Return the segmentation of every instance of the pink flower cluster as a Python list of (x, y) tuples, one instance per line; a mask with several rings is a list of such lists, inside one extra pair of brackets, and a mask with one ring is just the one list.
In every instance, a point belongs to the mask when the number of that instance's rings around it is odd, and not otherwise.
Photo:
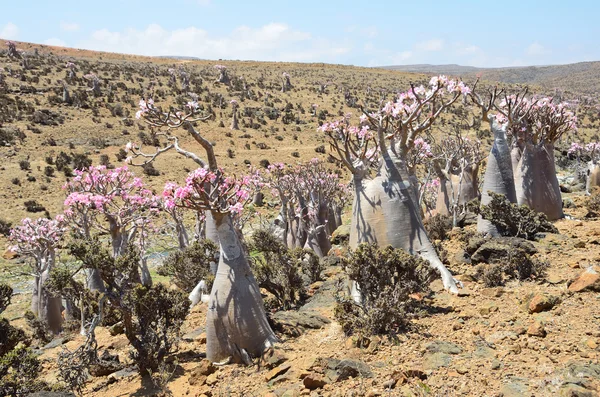
[(241, 213), (245, 205), (251, 198), (251, 193), (257, 189), (259, 184), (258, 175), (249, 175), (238, 178), (225, 176), (222, 170), (214, 171), (201, 167), (190, 173), (186, 179), (184, 187), (172, 182), (167, 182), (163, 192), (166, 208), (172, 208), (176, 206), (203, 211), (212, 210), (224, 213), (229, 212), (235, 215)]
[(429, 158), (433, 156), (433, 153), (432, 153), (430, 144), (427, 142), (422, 138), (418, 138), (414, 140), (414, 144), (413, 151), (415, 152), (416, 156), (422, 159)]
[(63, 216), (57, 216), (55, 219), (39, 218), (35, 220), (28, 218), (23, 219), (20, 224), (12, 229), (8, 238), (12, 245), (9, 250), (22, 254), (36, 257), (46, 255), (52, 250), (56, 248), (65, 233), (64, 220)]
[(137, 118), (135, 119), (140, 119), (143, 115), (147, 114), (149, 111), (154, 109), (154, 102), (152, 98), (150, 98), (147, 100), (141, 99), (139, 103), (139, 109), (136, 113), (135, 117)]
[(76, 176), (63, 187), (69, 192), (64, 204), (66, 217), (73, 217), (90, 209), (111, 217), (118, 217), (125, 223), (144, 216), (144, 211), (158, 208), (158, 198), (149, 190), (145, 188), (141, 178), (137, 177), (126, 167), (117, 168), (113, 170), (109, 170), (104, 166), (91, 167), (86, 171), (76, 171)]
[(227, 69), (227, 67), (223, 65), (218, 64), (214, 66), (214, 68), (220, 71), (223, 71)]

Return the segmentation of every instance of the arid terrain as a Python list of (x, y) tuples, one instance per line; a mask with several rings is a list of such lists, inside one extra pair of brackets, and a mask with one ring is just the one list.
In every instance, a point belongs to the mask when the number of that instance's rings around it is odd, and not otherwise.
[[(564, 182), (563, 201), (567, 218), (555, 222), (559, 234), (540, 233), (531, 244), (533, 258), (550, 263), (544, 277), (528, 281), (509, 280), (503, 286), (487, 287), (477, 277), (477, 262), (468, 251), (469, 240), (460, 236), (476, 230), (473, 224), (453, 229), (442, 243), (449, 270), (465, 285), (457, 296), (444, 291), (440, 280), (433, 281), (430, 293), (413, 298), (424, 302), (407, 332), (392, 336), (347, 337), (334, 317), (335, 296), (345, 276), (341, 265), (331, 260), (322, 274), (324, 279), (308, 286), (309, 298), (300, 309), (269, 314), (281, 343), (250, 367), (236, 364), (214, 366), (206, 361), (205, 303), (194, 307), (184, 323), (182, 340), (168, 361), (177, 364), (166, 385), (173, 396), (518, 396), (600, 396), (600, 281), (597, 273), (582, 274), (592, 265), (600, 273), (600, 219), (587, 209), (589, 200), (581, 184)], [(382, 69), (320, 64), (180, 60), (142, 57), (18, 43), (17, 48), (25, 52), (24, 59), (9, 58), (0, 40), (0, 71), (5, 77), (5, 86), (0, 86), (0, 221), (16, 225), (23, 217), (54, 216), (62, 211), (65, 193), (61, 188), (71, 176), (55, 165), (61, 151), (73, 160), (66, 167), (76, 168), (75, 159), (90, 159), (93, 164), (124, 164), (119, 152), (128, 142), (143, 143), (149, 153), (153, 150), (149, 127), (135, 117), (139, 100), (151, 95), (158, 105), (185, 104), (194, 92), (202, 109), (212, 112), (215, 117), (196, 126), (213, 143), (221, 167), (240, 175), (250, 166), (261, 167), (261, 161), (295, 163), (317, 157), (327, 160), (329, 148), (325, 135), (316, 131), (321, 122), (333, 121), (350, 112), (355, 120), (361, 115), (360, 105), (375, 107), (416, 83), (428, 82), (429, 76)], [(107, 327), (97, 327), (98, 351), (118, 355), (122, 370), (90, 377), (83, 396), (153, 396), (160, 392), (138, 374), (129, 354), (130, 347), (126, 336)], [(543, 80), (514, 81), (531, 83), (531, 92), (554, 94), (554, 87), (570, 93), (563, 100), (578, 102), (579, 133), (565, 137), (557, 148), (558, 159), (572, 141), (586, 142), (599, 139), (600, 119), (596, 96), (579, 84), (567, 82), (555, 73)], [(2, 316), (31, 333), (22, 315), (30, 303), (32, 278), (23, 274), (23, 258), (14, 258), (7, 249), (7, 237), (0, 235), (0, 280), (10, 284), (15, 291), (12, 302)], [(74, 351), (85, 339), (76, 331), (65, 332), (49, 344), (34, 342), (32, 346), (44, 364), (40, 378), (51, 384), (57, 383), (57, 355), (64, 347)], [(154, 162), (158, 175), (144, 175), (142, 168), (133, 168), (159, 193), (167, 180), (181, 182), (196, 164), (170, 151)], [(431, 134), (440, 137), (454, 125), (470, 124), (472, 118), (467, 106), (443, 115)], [(492, 139), (487, 124), (466, 134), (481, 139), (486, 152)], [(346, 225), (333, 234), (338, 237), (331, 256), (345, 253)], [(239, 101), (240, 130), (231, 130), (231, 99)], [(278, 208), (270, 196), (258, 211), (262, 217), (274, 217)], [(226, 65), (232, 82), (229, 86), (217, 82), (216, 64)], [(494, 73), (483, 73), (485, 85), (499, 82), (510, 89), (510, 82)], [(99, 94), (93, 94), (90, 81), (82, 76), (93, 72), (101, 81)], [(559, 169), (561, 183), (574, 175), (572, 166)], [(282, 92), (283, 72), (290, 74), (292, 89)], [(28, 212), (25, 202), (34, 200), (42, 207), (38, 212)], [(179, 72), (189, 75), (189, 87), (183, 90)], [(192, 151), (199, 150), (190, 138), (180, 143)], [(155, 282), (172, 283), (152, 270)], [(70, 77), (66, 62), (75, 64), (75, 77)], [(575, 79), (584, 78), (567, 69), (561, 72)], [(350, 205), (342, 218), (349, 224)], [(64, 101), (64, 86), (69, 90), (70, 100)]]

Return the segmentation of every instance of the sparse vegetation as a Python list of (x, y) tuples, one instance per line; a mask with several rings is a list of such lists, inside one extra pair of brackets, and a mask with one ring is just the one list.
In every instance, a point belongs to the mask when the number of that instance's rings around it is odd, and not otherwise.
[(505, 236), (520, 237), (530, 240), (534, 239), (536, 234), (541, 233), (559, 233), (554, 225), (548, 221), (545, 215), (532, 210), (526, 206), (511, 203), (502, 195), (490, 192), (491, 202), (487, 205), (483, 205), (481, 209), (481, 216), (485, 219), (490, 220), (498, 229), (501, 234)]
[(335, 310), (335, 316), (342, 326), (345, 333), (366, 336), (381, 334), (393, 334), (406, 329), (410, 322), (410, 318), (421, 304), (421, 299), (413, 299), (410, 295), (427, 292), (429, 283), (433, 276), (432, 270), (424, 260), (400, 250), (394, 249), (390, 246), (379, 248), (373, 244), (361, 244), (343, 263), (350, 279), (356, 282), (361, 295), (361, 302), (358, 303), (342, 294), (338, 295)]

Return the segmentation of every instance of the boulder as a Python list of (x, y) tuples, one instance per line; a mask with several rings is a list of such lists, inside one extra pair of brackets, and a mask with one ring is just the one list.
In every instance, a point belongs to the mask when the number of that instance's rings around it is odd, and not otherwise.
[(595, 291), (600, 291), (600, 266), (595, 265), (589, 267), (575, 279), (569, 284), (568, 290), (572, 292)]
[(517, 250), (530, 255), (535, 254), (537, 250), (532, 243), (524, 239), (515, 237), (497, 237), (488, 240), (481, 245), (471, 256), (471, 260), (474, 264), (481, 263), (495, 263), (504, 262), (509, 256), (509, 252)]

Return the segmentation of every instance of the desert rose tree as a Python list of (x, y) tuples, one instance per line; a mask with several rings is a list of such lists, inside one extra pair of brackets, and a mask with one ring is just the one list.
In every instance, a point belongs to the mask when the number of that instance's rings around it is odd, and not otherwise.
[(281, 208), (278, 223), (282, 231), (282, 239), (289, 248), (299, 247), (313, 250), (320, 257), (325, 257), (331, 248), (330, 235), (341, 223), (341, 213), (348, 194), (346, 186), (342, 184), (338, 175), (326, 169), (322, 161), (316, 158), (308, 162), (294, 166), (287, 166), (281, 163), (270, 165), (264, 176), (263, 183), (272, 190), (273, 196), (279, 198), (281, 202)]
[(46, 290), (45, 285), (56, 262), (57, 251), (65, 230), (62, 215), (53, 220), (42, 218), (34, 220), (27, 218), (23, 219), (20, 225), (12, 229), (9, 236), (9, 241), (12, 245), (11, 250), (25, 257), (31, 258), (30, 273), (24, 273), (34, 277), (31, 311), (40, 319), (44, 321), (55, 334), (60, 333), (62, 321), (62, 312), (61, 298), (50, 296)]
[[(64, 187), (68, 194), (64, 203), (65, 209), (65, 218), (76, 235), (86, 239), (92, 238), (92, 231), (109, 234), (111, 241), (113, 257), (119, 257), (126, 253), (130, 244), (137, 244), (143, 253), (146, 247), (146, 238), (152, 219), (158, 212), (160, 203), (158, 199), (150, 190), (145, 187), (141, 178), (137, 177), (126, 167), (122, 167), (110, 170), (103, 166), (91, 167), (86, 171), (76, 171), (76, 176), (69, 182)], [(140, 278), (143, 285), (151, 285), (152, 281), (149, 271), (143, 259), (140, 264)], [(102, 282), (97, 272), (93, 270), (88, 284), (92, 289), (103, 290)]]
[(479, 166), (484, 159), (480, 146), (480, 142), (463, 136), (459, 133), (453, 136), (449, 136), (432, 145), (431, 163), (435, 173), (439, 180), (436, 208), (436, 214), (451, 215), (453, 220), (453, 226), (457, 226), (457, 217), (468, 202), (479, 197)]
[(578, 165), (579, 165), (581, 157), (585, 156), (589, 158), (586, 169), (586, 194), (590, 196), (592, 188), (600, 186), (600, 143), (596, 142), (590, 142), (584, 146), (576, 142), (573, 142), (568, 150), (568, 154), (576, 157)]
[[(167, 130), (161, 134), (166, 140), (165, 146), (159, 149), (153, 154), (144, 154), (139, 147), (134, 146), (130, 149), (134, 158), (150, 161), (160, 154), (172, 149), (198, 163), (200, 167), (189, 174), (183, 186), (167, 183), (163, 195), (168, 201), (168, 206), (178, 206), (204, 212), (212, 216), (220, 247), (219, 262), (208, 305), (206, 332), (207, 336), (207, 358), (214, 362), (240, 362), (249, 364), (252, 357), (258, 357), (277, 340), (267, 320), (260, 291), (247, 260), (245, 250), (235, 226), (233, 217), (242, 212), (246, 203), (250, 200), (255, 190), (253, 177), (248, 176), (237, 179), (224, 174), (223, 170), (218, 167), (212, 144), (203, 137), (191, 124), (196, 106), (188, 106), (188, 112), (164, 112), (149, 101), (142, 101), (138, 116), (145, 119), (152, 127)], [(176, 136), (170, 133), (177, 127), (183, 127), (187, 132), (204, 150), (207, 160), (180, 147)]]
[[(488, 122), (493, 135), (494, 140), (487, 159), (487, 163), (483, 181), (481, 200), (481, 205), (489, 205), (492, 199), (490, 192), (504, 195), (509, 202), (513, 203), (517, 202), (510, 146), (508, 140), (507, 130), (508, 126), (506, 117), (501, 114), (490, 114), (495, 108), (497, 97), (504, 92), (497, 88), (489, 89), (486, 97), (483, 97), (475, 91), (478, 81), (473, 85), (473, 90), (469, 95), (475, 105), (481, 109), (481, 115), (482, 121)], [(499, 232), (495, 226), (488, 220), (483, 219), (483, 217), (479, 216), (477, 226), (478, 232), (494, 236), (498, 236)]]
[[(431, 79), (428, 87), (413, 87), (407, 92), (400, 94), (395, 102), (389, 102), (381, 109), (374, 113), (365, 112), (361, 117), (361, 127), (351, 126), (345, 121), (325, 124), (319, 128), (328, 135), (334, 156), (349, 169), (353, 176), (354, 190), (350, 242), (352, 249), (364, 242), (376, 243), (382, 246), (390, 245), (421, 256), (440, 272), (444, 287), (454, 293), (458, 292), (457, 282), (439, 258), (425, 231), (418, 202), (418, 189), (416, 176), (408, 171), (407, 158), (414, 146), (415, 139), (428, 130), (445, 109), (451, 106), (462, 96), (471, 91), (462, 83), (439, 76)], [(377, 153), (380, 159), (376, 163), (375, 172), (369, 167)]]

